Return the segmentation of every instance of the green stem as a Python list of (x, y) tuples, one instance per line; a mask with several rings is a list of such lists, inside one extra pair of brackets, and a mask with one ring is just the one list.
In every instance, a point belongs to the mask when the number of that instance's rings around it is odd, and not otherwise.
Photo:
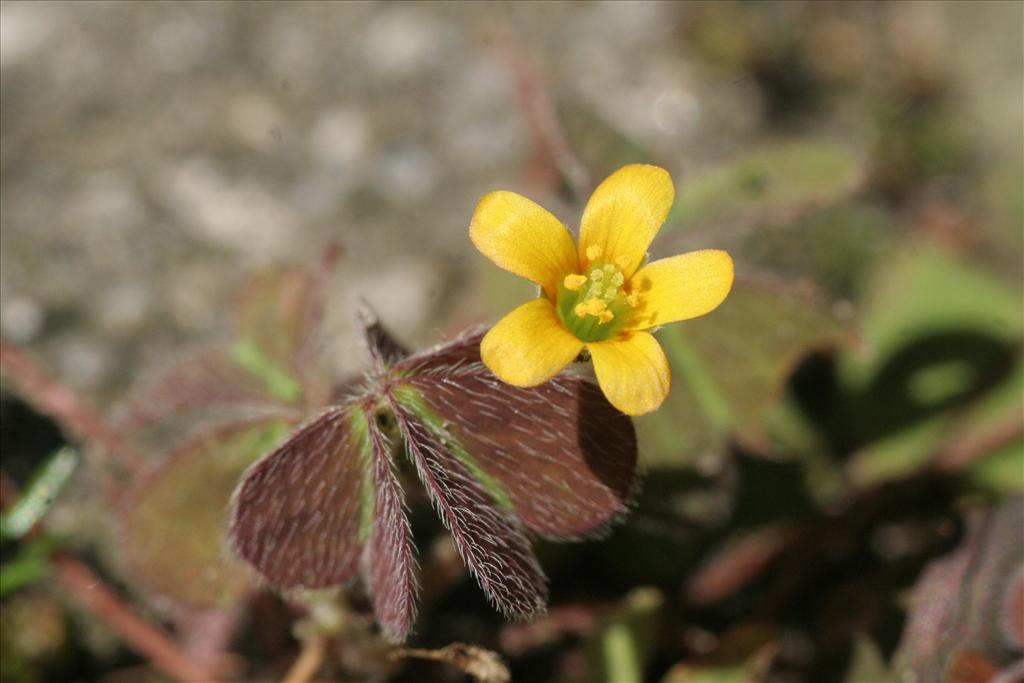
[(666, 349), (676, 377), (684, 383), (705, 419), (709, 422), (717, 433), (722, 434), (731, 430), (734, 423), (734, 417), (728, 401), (719, 388), (712, 374), (707, 371), (686, 335), (676, 326), (664, 330), (659, 335)]

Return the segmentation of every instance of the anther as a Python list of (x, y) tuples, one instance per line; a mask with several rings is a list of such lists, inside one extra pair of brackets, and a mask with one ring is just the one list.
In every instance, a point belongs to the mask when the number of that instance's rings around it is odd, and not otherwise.
[(626, 296), (626, 301), (630, 307), (635, 308), (639, 305), (641, 301), (641, 297), (640, 292), (635, 291)]
[(603, 253), (603, 248), (599, 245), (594, 245), (588, 246), (585, 252), (588, 260), (592, 261), (600, 258)]
[(565, 276), (563, 283), (566, 289), (573, 291), (579, 290), (588, 280), (586, 276), (577, 274), (573, 274)]
[(598, 320), (599, 324), (604, 324), (610, 322), (614, 318), (614, 314), (610, 310), (605, 310), (600, 313)]

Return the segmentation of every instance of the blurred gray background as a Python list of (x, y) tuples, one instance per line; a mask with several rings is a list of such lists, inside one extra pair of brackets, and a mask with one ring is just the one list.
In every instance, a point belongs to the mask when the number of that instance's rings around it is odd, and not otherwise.
[[(519, 190), (556, 209), (565, 207), (525, 181), (532, 141), (501, 46), (511, 43), (535, 62), (555, 96), (657, 155), (677, 177), (730, 157), (761, 140), (796, 134), (830, 137), (879, 156), (878, 95), (911, 78), (938, 77), (949, 91), (951, 125), (969, 132), (964, 146), (994, 169), (1019, 165), (1021, 108), (1020, 3), (785, 3), (781, 4), (585, 3), (316, 3), (2, 2), (0, 6), (2, 229), (0, 236), (0, 327), (4, 335), (39, 352), (65, 382), (105, 398), (129, 384), (134, 371), (184, 343), (223, 334), (233, 291), (244, 271), (272, 262), (313, 258), (327, 241), (338, 240), (347, 250), (335, 284), (339, 297), (362, 293), (407, 340), (429, 344), (474, 290), (477, 256), (465, 235), (478, 196), (496, 187)], [(362, 362), (346, 340), (349, 310), (342, 303), (332, 310), (343, 370)], [(954, 175), (913, 191), (963, 194), (978, 177)], [(830, 84), (824, 95), (803, 93), (803, 80)]]

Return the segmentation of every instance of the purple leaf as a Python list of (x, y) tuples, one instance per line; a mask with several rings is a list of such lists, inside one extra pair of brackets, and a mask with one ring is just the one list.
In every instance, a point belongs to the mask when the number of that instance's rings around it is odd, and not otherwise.
[(355, 573), (361, 545), (361, 515), (368, 497), (372, 500), (372, 494), (363, 483), (369, 472), (370, 455), (364, 434), (353, 428), (353, 408), (337, 407), (327, 411), (297, 431), (272, 453), (248, 470), (233, 497), (229, 538), (234, 551), (274, 585), (282, 589), (331, 587), (346, 583)]
[(488, 597), (504, 615), (511, 617), (529, 618), (544, 611), (546, 599), (546, 579), (512, 510), (504, 507), (494, 494), (453, 450), (459, 446), (439, 432), (437, 427), (406, 407), (413, 398), (407, 396), (391, 397), (391, 402), (409, 454), (428, 493), (445, 525), (450, 531), (458, 551)]
[(118, 429), (137, 430), (175, 418), (186, 418), (195, 414), (202, 414), (204, 420), (208, 420), (212, 411), (228, 416), (271, 407), (280, 408), (280, 403), (268, 394), (259, 382), (231, 359), (227, 350), (220, 346), (202, 346), (194, 349), (150, 373), (133, 387), (126, 400), (115, 412), (113, 420)]
[(392, 469), (390, 444), (371, 416), (364, 416), (372, 449), (375, 498), (372, 535), (366, 553), (368, 586), (376, 617), (388, 639), (393, 642), (403, 642), (415, 621), (416, 606), (415, 602), (416, 594), (415, 561), (412, 553), (411, 534), (408, 519), (405, 513), (403, 493)]
[(413, 387), (485, 473), (501, 483), (524, 526), (548, 538), (573, 539), (599, 532), (626, 510), (636, 484), (637, 442), (632, 421), (609, 404), (595, 384), (577, 377), (562, 376), (536, 388), (517, 388), (499, 381), (479, 360), (479, 334), (470, 335), (411, 358), (394, 368), (403, 377), (397, 383)]
[(283, 420), (231, 424), (187, 440), (161, 460), (153, 463), (127, 490), (121, 510), (120, 539), (131, 576), (152, 593), (190, 607), (206, 608), (229, 605), (249, 588), (244, 566), (222, 552), (229, 499), (245, 469), (276, 445), (289, 432), (289, 425)]
[(365, 301), (360, 301), (357, 313), (362, 328), (367, 350), (371, 358), (375, 370), (379, 373), (410, 355), (408, 349), (394, 338), (390, 331), (382, 324), (377, 316)]

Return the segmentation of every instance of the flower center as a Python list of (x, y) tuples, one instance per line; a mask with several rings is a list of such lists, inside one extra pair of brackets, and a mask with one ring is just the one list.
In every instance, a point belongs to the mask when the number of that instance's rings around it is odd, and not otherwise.
[[(630, 317), (631, 311), (639, 302), (639, 294), (627, 291), (624, 275), (617, 265), (592, 258), (586, 273), (567, 275), (559, 286), (556, 309), (563, 324), (580, 340), (586, 342), (606, 341), (618, 335)], [(592, 246), (587, 253), (589, 258), (593, 250)]]

